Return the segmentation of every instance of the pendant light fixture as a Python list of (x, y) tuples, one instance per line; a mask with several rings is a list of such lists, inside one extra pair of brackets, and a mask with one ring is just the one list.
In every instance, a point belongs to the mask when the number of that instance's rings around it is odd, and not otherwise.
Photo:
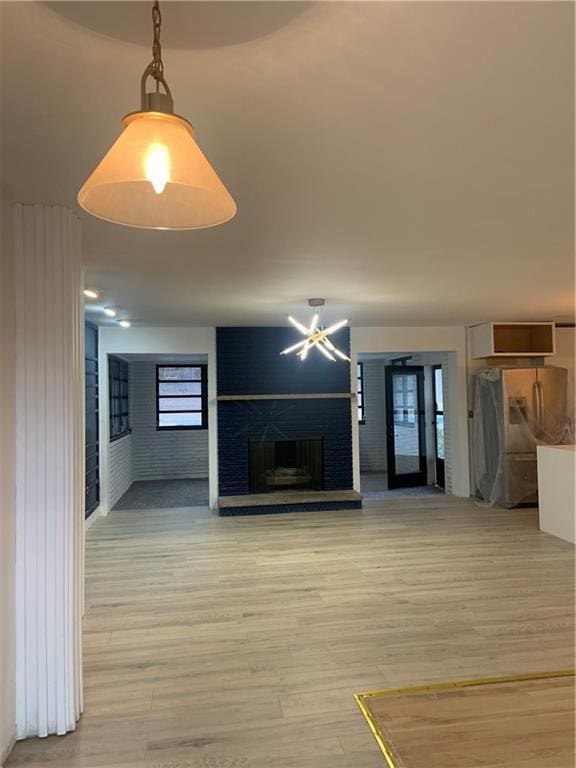
[[(128, 226), (153, 229), (198, 229), (219, 225), (233, 218), (236, 212), (236, 204), (196, 143), (192, 124), (174, 113), (172, 94), (165, 78), (160, 44), (161, 16), (158, 0), (153, 5), (153, 59), (144, 71), (141, 81), (141, 111), (128, 114), (122, 120), (122, 133), (82, 187), (78, 194), (78, 203), (85, 210), (96, 217)], [(154, 91), (147, 93), (147, 83), (149, 76), (155, 83)]]
[(335, 362), (337, 358), (349, 362), (350, 358), (338, 349), (329, 339), (329, 335), (344, 327), (348, 322), (347, 318), (324, 328), (321, 318), (322, 308), (325, 304), (325, 298), (312, 298), (308, 300), (308, 305), (313, 308), (313, 316), (308, 326), (301, 323), (289, 314), (286, 319), (306, 337), (303, 341), (297, 343), (283, 350), (280, 354), (284, 355), (294, 352), (304, 362), (310, 349), (316, 347), (325, 357)]

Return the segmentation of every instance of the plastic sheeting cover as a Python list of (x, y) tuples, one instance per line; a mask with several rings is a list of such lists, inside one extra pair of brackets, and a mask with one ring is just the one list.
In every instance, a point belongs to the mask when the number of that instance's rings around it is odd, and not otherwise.
[(475, 378), (474, 405), (473, 458), (476, 486), (482, 498), (490, 504), (510, 507), (523, 502), (536, 501), (538, 488), (537, 477), (536, 446), (541, 445), (554, 445), (570, 443), (572, 439), (566, 404), (566, 379), (559, 376), (564, 385), (558, 388), (553, 406), (548, 406), (545, 419), (543, 415), (543, 399), (538, 401), (540, 389), (535, 385), (533, 397), (527, 397), (505, 388), (503, 380), (504, 368), (493, 368), (480, 371)]

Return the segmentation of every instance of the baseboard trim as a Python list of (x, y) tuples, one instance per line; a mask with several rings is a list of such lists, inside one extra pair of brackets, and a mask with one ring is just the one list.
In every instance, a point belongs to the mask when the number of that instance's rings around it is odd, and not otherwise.
[(85, 519), (85, 531), (87, 531), (96, 521), (99, 518), (103, 515), (103, 506), (101, 503), (91, 514), (88, 518)]

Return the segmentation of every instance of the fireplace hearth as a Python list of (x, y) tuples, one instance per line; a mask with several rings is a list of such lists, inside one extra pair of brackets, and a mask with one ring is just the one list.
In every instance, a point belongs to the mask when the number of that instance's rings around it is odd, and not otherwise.
[(321, 438), (308, 439), (254, 440), (250, 441), (250, 492), (254, 494), (295, 491), (323, 490), (323, 454)]

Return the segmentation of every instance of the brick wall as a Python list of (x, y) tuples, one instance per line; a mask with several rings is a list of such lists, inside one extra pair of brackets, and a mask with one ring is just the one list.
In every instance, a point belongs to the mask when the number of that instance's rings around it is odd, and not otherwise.
[[(324, 471), (324, 490), (352, 490), (352, 433), (350, 401), (346, 399), (321, 399), (305, 400), (220, 401), (218, 405), (218, 439), (220, 495), (239, 495), (249, 493), (249, 441), (297, 438), (323, 438)], [(217, 328), (217, 343), (218, 395), (331, 393), (351, 391), (349, 365), (343, 361), (331, 362), (313, 349), (305, 363), (294, 356), (281, 356), (279, 351), (301, 339), (291, 328)], [(342, 329), (333, 340), (344, 351), (349, 350), (349, 330)]]
[(374, 471), (386, 471), (387, 467), (386, 432), (385, 371), (385, 360), (366, 360), (363, 362), (364, 380), (365, 423), (359, 426), (360, 466), (361, 472)]
[(132, 449), (132, 435), (127, 435), (110, 443), (109, 448), (109, 505), (111, 510), (121, 496), (126, 492), (132, 483), (132, 467), (131, 463)]
[[(304, 363), (294, 354), (280, 355), (281, 350), (303, 339), (302, 335), (288, 325), (287, 327), (239, 327), (217, 328), (217, 395), (253, 394), (282, 394), (350, 392), (349, 364), (343, 361), (332, 362), (313, 349)], [(331, 337), (336, 345), (345, 353), (349, 354), (349, 329), (343, 328)]]

